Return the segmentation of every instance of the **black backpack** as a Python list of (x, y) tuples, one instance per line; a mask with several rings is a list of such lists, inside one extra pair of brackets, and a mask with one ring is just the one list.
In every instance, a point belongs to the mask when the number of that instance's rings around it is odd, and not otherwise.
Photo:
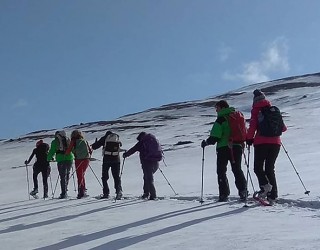
[(275, 106), (270, 106), (268, 107), (263, 107), (260, 111), (258, 115), (258, 130), (260, 135), (262, 136), (269, 137), (273, 137), (280, 136), (282, 133), (284, 125), (283, 119), (280, 110)]

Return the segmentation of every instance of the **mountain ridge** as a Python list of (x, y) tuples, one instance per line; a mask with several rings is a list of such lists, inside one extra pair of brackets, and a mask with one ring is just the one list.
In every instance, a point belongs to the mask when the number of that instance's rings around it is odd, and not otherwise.
[[(211, 117), (215, 115), (212, 111), (216, 102), (221, 99), (225, 99), (237, 108), (245, 113), (249, 112), (251, 108), (252, 90), (259, 88), (281, 108), (290, 98), (284, 94), (286, 90), (310, 88), (320, 89), (320, 73), (308, 74), (283, 78), (266, 82), (253, 84), (229, 91), (225, 93), (209, 97), (204, 99), (172, 103), (159, 106), (155, 108), (151, 108), (143, 111), (125, 115), (114, 120), (106, 121), (96, 121), (71, 125), (61, 128), (69, 132), (74, 129), (81, 129), (84, 133), (89, 134), (97, 133), (100, 134), (110, 129), (116, 131), (120, 131), (136, 129), (146, 130), (165, 126), (166, 122), (181, 119), (192, 113), (201, 113), (201, 117)], [(54, 137), (54, 132), (59, 129), (45, 129), (31, 132), (14, 139), (4, 139), (0, 141), (4, 143), (19, 141), (45, 139), (49, 139)], [(304, 91), (305, 93), (300, 96), (300, 100), (307, 98), (310, 94), (309, 91)], [(236, 100), (242, 100), (239, 105), (234, 105), (240, 102)], [(209, 124), (213, 122), (210, 120)]]

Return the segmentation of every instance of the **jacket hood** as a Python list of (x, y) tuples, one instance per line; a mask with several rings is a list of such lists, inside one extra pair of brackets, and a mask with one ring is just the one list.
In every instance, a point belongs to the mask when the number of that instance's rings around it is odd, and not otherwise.
[(221, 109), (218, 113), (218, 117), (222, 117), (228, 115), (236, 110), (235, 109), (234, 107), (228, 107), (230, 108), (225, 108)]

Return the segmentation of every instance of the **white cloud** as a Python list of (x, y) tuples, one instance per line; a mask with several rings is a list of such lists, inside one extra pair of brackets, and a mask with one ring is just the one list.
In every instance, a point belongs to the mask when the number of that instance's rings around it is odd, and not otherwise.
[(242, 65), (242, 72), (233, 74), (229, 72), (226, 72), (223, 74), (223, 78), (229, 80), (241, 80), (247, 83), (255, 83), (262, 82), (270, 80), (269, 75), (273, 73), (286, 72), (290, 69), (287, 56), (288, 50), (287, 42), (285, 38), (277, 38), (271, 43), (267, 45), (266, 51), (263, 52), (259, 60), (246, 63)]

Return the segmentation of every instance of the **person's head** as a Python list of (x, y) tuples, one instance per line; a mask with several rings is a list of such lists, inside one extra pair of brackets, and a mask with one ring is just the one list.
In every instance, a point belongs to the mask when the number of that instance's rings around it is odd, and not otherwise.
[(83, 138), (83, 135), (81, 131), (79, 130), (73, 130), (71, 134), (71, 138), (74, 139), (78, 139)]
[(255, 91), (254, 89), (253, 95), (254, 93), (253, 102), (254, 103), (256, 103), (260, 101), (265, 99), (265, 95), (260, 89), (256, 89)]
[(55, 136), (58, 137), (58, 136), (62, 137), (66, 137), (66, 132), (63, 130), (59, 130), (61, 131), (56, 131)]
[(228, 105), (227, 101), (223, 100), (218, 101), (215, 105), (216, 110), (218, 113), (221, 109), (228, 108), (229, 108), (229, 103)]
[(112, 132), (108, 130), (105, 134), (105, 138), (106, 137), (111, 134), (112, 134)]
[(137, 135), (137, 140), (139, 141), (143, 140), (142, 139), (146, 134), (146, 132), (140, 132), (138, 136)]
[(36, 142), (36, 147), (40, 146), (43, 142), (43, 140), (40, 140)]

